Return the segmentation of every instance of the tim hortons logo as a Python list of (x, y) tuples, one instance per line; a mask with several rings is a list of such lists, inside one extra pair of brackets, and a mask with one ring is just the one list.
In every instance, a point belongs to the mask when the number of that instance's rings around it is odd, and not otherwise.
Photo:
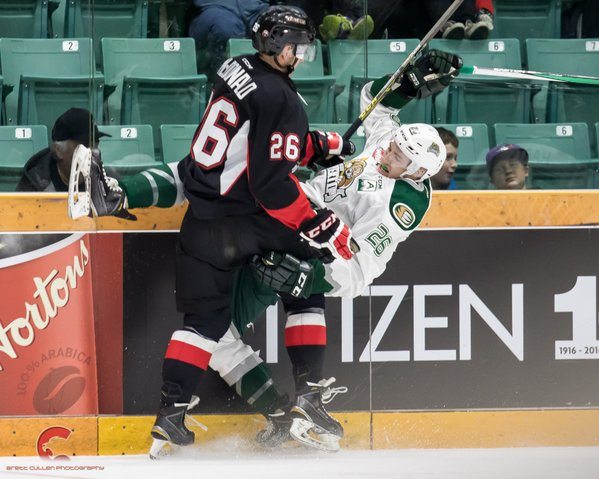
[[(27, 347), (32, 344), (35, 339), (36, 330), (42, 330), (46, 328), (51, 320), (57, 316), (59, 309), (65, 307), (69, 301), (71, 289), (76, 289), (78, 280), (85, 274), (85, 267), (89, 262), (89, 253), (82, 239), (80, 243), (80, 256), (73, 256), (73, 266), (67, 266), (63, 277), (58, 277), (59, 271), (54, 268), (44, 279), (35, 276), (33, 280), (36, 290), (33, 296), (39, 302), (25, 302), (25, 316), (14, 319), (5, 326), (0, 322), (0, 351), (12, 359), (19, 358), (14, 346)], [(0, 371), (5, 370), (0, 362)]]

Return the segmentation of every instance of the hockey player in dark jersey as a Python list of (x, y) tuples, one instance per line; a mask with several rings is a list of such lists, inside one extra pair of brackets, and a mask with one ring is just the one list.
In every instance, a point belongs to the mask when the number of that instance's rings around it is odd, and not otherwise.
[[(163, 363), (160, 407), (152, 432), (154, 440), (150, 456), (159, 457), (167, 444), (183, 446), (194, 443), (194, 433), (185, 426), (185, 419), (194, 391), (207, 367), (218, 340), (225, 334), (231, 321), (230, 300), (235, 274), (255, 254), (272, 250), (289, 252), (301, 259), (318, 257), (327, 262), (336, 258), (348, 260), (352, 257), (350, 230), (326, 207), (315, 212), (292, 172), (295, 165), (325, 160), (329, 154), (347, 153), (350, 144), (344, 144), (340, 137), (308, 132), (308, 121), (290, 74), (298, 63), (310, 55), (316, 33), (311, 21), (302, 11), (293, 7), (275, 6), (268, 9), (258, 20), (253, 29), (253, 44), (259, 53), (229, 59), (221, 66), (203, 118), (195, 133), (189, 155), (178, 164), (178, 171), (189, 206), (182, 223), (176, 252), (176, 308), (185, 315), (183, 327), (174, 332), (168, 345)], [(325, 339), (298, 321), (300, 333), (289, 350), (298, 396), (320, 393), (318, 382), (322, 377)], [(324, 310), (324, 296), (319, 294), (304, 300), (283, 294), (283, 302), (289, 318), (300, 317), (305, 311)]]
[[(243, 376), (243, 384), (239, 377), (240, 393), (269, 418), (271, 425), (276, 425), (275, 435), (263, 435), (259, 437), (260, 442), (273, 445), (285, 437), (287, 420), (276, 411), (278, 395), (273, 387), (261, 362), (251, 349), (233, 338), (227, 342), (234, 347), (227, 349), (228, 353), (224, 355), (224, 350), (219, 349), (220, 366), (211, 360), (209, 365), (215, 369), (230, 383), (237, 383), (232, 372), (236, 361), (243, 360), (244, 366), (252, 358), (254, 367)], [(411, 75), (406, 75), (402, 81), (398, 95), (391, 95), (388, 100), (390, 108), (400, 108), (410, 98), (426, 97), (445, 87), (456, 73), (460, 63), (458, 58), (442, 52), (432, 51), (417, 60), (416, 65), (410, 69)], [(127, 198), (130, 207), (141, 207), (155, 205), (166, 207), (181, 201), (180, 195), (184, 190), (179, 170), (172, 163), (161, 168), (154, 168), (128, 179), (122, 186), (126, 188)], [(318, 381), (313, 378), (304, 380), (300, 375), (296, 407), (316, 405), (311, 414), (313, 421), (312, 413), (324, 413), (316, 422), (325, 425), (328, 429), (318, 431), (318, 440), (310, 445), (334, 451), (343, 428), (327, 414), (321, 403), (321, 397), (331, 391), (330, 381)], [(286, 326), (286, 340), (291, 356), (294, 347), (296, 351), (311, 350), (324, 351), (324, 345), (317, 342), (324, 330), (324, 316), (318, 307), (301, 311), (288, 307), (289, 314)], [(97, 188), (92, 188), (92, 200), (95, 215), (115, 214), (123, 209), (125, 196), (114, 180), (106, 179), (103, 171), (94, 172), (99, 163), (92, 162), (92, 177), (96, 177)], [(378, 143), (377, 137), (389, 130), (381, 126), (381, 122), (393, 120), (397, 111), (383, 109), (368, 122), (376, 121), (376, 126), (370, 136), (373, 144)], [(342, 273), (340, 277), (345, 277), (339, 285), (344, 294), (355, 294), (355, 289), (361, 290), (359, 278), (365, 281), (366, 276)], [(311, 340), (310, 329), (321, 332), (317, 335), (312, 335), (313, 344), (292, 344), (298, 338)], [(293, 304), (288, 295), (281, 294), (286, 306)], [(371, 87), (380, 89), (386, 79), (382, 78)], [(416, 84), (407, 83), (404, 88), (405, 78), (413, 78), (418, 80)], [(421, 129), (408, 128), (409, 134), (416, 134)], [(329, 278), (333, 281), (322, 291), (329, 291), (331, 284), (336, 284), (334, 278)], [(251, 304), (254, 300), (248, 297), (242, 304)], [(311, 200), (318, 204), (317, 195), (310, 195)], [(336, 261), (337, 268), (343, 265), (344, 261)], [(261, 385), (271, 384), (267, 391)], [(254, 403), (259, 396), (261, 405)], [(305, 327), (306, 333), (300, 331)], [(375, 120), (380, 115), (381, 120)], [(237, 343), (243, 346), (237, 348)], [(287, 329), (290, 333), (288, 339)], [(351, 263), (355, 266), (353, 259)]]

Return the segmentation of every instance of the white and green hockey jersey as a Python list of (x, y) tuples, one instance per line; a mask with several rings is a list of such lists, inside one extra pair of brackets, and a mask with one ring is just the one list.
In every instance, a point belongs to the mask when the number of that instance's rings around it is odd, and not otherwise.
[[(325, 266), (325, 280), (334, 287), (327, 295), (353, 297), (361, 294), (372, 281), (383, 273), (398, 244), (406, 239), (420, 224), (431, 203), (431, 187), (429, 179), (418, 183), (405, 179), (395, 180), (382, 176), (377, 170), (378, 160), (389, 144), (395, 131), (399, 125), (397, 117), (398, 110), (379, 104), (365, 120), (364, 127), (367, 140), (363, 152), (352, 160), (322, 171), (302, 186), (307, 195), (317, 206), (330, 208), (348, 225), (361, 249), (350, 261), (337, 260)], [(372, 100), (368, 83), (362, 90), (361, 104), (362, 109)]]
[[(325, 279), (333, 288), (327, 295), (353, 297), (361, 294), (372, 281), (383, 273), (398, 244), (403, 241), (419, 226), (431, 203), (431, 188), (429, 179), (419, 183), (409, 180), (395, 180), (383, 176), (377, 172), (378, 158), (388, 146), (399, 124), (398, 116), (399, 110), (379, 104), (364, 122), (366, 140), (364, 151), (351, 161), (321, 171), (314, 178), (301, 185), (307, 196), (315, 205), (332, 209), (350, 228), (361, 249), (350, 261), (339, 259), (325, 266)], [(177, 173), (176, 162), (161, 167), (150, 169), (120, 181), (126, 192), (130, 208), (150, 206), (168, 207), (183, 202), (182, 185)], [(361, 105), (363, 109), (371, 100), (370, 83), (362, 89)]]

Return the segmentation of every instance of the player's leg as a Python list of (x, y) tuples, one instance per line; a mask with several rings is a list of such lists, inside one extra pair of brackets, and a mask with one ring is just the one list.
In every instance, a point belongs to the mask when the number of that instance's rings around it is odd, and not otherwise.
[(293, 438), (309, 446), (325, 450), (334, 451), (339, 449), (339, 441), (343, 436), (343, 429), (340, 423), (327, 413), (323, 405), (322, 396), (329, 384), (323, 377), (323, 367), (326, 344), (326, 325), (324, 313), (325, 301), (323, 294), (315, 294), (306, 299), (295, 298), (283, 293), (282, 298), (287, 316), (285, 331), (285, 344), (292, 364), (296, 393), (296, 398), (291, 411), (293, 422), (290, 432)]
[(227, 331), (231, 318), (229, 302), (236, 269), (227, 268), (224, 260), (218, 268), (204, 260), (187, 253), (186, 244), (195, 243), (204, 245), (205, 254), (211, 255), (217, 260), (223, 256), (215, 250), (221, 250), (227, 246), (221, 242), (213, 242), (214, 237), (224, 237), (217, 222), (199, 222), (190, 217), (188, 212), (182, 226), (176, 253), (176, 291), (177, 309), (184, 313), (184, 327), (174, 332), (167, 347), (162, 369), (163, 385), (161, 389), (160, 408), (151, 434), (155, 440), (150, 453), (151, 457), (156, 457), (164, 452), (166, 445), (182, 446), (193, 444), (195, 434), (184, 425), (187, 412), (193, 404), (192, 396), (209, 363), (218, 341)]
[(289, 398), (287, 394), (280, 394), (275, 385), (269, 370), (257, 353), (248, 345), (242, 341), (236, 328), (232, 325), (229, 330), (218, 343), (210, 362), (210, 367), (216, 371), (229, 386), (233, 387), (239, 396), (267, 419), (268, 427), (258, 433), (256, 439), (259, 444), (269, 447), (275, 447), (290, 439), (289, 430), (291, 423), (289, 412)]

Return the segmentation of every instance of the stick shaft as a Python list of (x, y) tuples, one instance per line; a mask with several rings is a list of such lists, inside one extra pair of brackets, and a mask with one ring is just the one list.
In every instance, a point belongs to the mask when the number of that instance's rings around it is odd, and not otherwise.
[(357, 130), (366, 118), (378, 104), (384, 98), (392, 91), (392, 87), (395, 82), (403, 73), (417, 55), (427, 46), (430, 41), (455, 12), (463, 2), (465, 0), (454, 0), (453, 2), (428, 32), (411, 53), (407, 56), (405, 60), (364, 110), (360, 114), (343, 136), (343, 140), (348, 140)]
[(496, 68), (487, 68), (475, 66), (463, 66), (460, 72), (462, 74), (469, 74), (483, 76), (537, 80), (560, 82), (595, 85), (599, 85), (599, 77), (595, 77), (563, 74), (543, 72), (520, 70)]

